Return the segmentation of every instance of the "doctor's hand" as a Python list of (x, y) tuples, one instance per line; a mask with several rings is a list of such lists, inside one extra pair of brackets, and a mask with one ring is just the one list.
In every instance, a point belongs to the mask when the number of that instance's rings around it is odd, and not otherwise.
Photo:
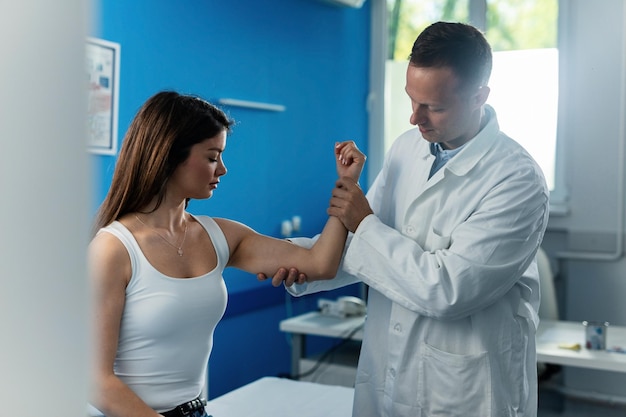
[(355, 232), (362, 220), (373, 212), (362, 190), (354, 179), (346, 177), (342, 177), (336, 182), (336, 186), (333, 190), (330, 202), (330, 206), (327, 210), (328, 214), (339, 218), (347, 229), (351, 232)]
[[(305, 282), (307, 277), (304, 273), (300, 273), (296, 268), (291, 268), (288, 270), (285, 268), (279, 268), (272, 278), (272, 285), (277, 288), (283, 281), (286, 287), (291, 287), (295, 283), (301, 284)], [(262, 273), (258, 273), (256, 278), (260, 281), (264, 281), (268, 279), (266, 275)]]

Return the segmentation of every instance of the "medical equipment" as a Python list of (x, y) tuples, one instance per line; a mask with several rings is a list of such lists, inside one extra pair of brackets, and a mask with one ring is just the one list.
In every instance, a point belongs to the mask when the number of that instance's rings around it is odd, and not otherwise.
[(322, 298), (318, 300), (318, 308), (321, 314), (331, 316), (343, 318), (347, 317), (362, 316), (366, 314), (366, 305), (364, 301), (359, 298), (352, 296), (343, 296), (334, 301)]

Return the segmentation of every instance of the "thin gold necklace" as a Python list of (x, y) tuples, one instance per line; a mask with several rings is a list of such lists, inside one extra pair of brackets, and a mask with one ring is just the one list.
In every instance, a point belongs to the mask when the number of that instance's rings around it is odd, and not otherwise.
[(187, 222), (185, 218), (186, 217), (183, 217), (184, 225), (184, 232), (182, 240), (179, 247), (173, 244), (164, 236), (160, 233), (153, 227), (144, 223), (135, 213), (135, 216), (139, 222), (143, 224), (145, 226), (153, 230), (159, 236), (168, 244), (174, 248), (177, 249), (178, 256), (182, 257), (183, 255), (183, 250), (182, 248), (184, 244), (186, 236), (187, 230)]

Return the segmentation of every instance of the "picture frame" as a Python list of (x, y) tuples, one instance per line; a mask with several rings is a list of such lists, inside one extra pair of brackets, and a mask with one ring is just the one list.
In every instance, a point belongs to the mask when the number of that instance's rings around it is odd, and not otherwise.
[(88, 151), (95, 154), (117, 155), (118, 129), (119, 79), (120, 65), (120, 44), (96, 38), (88, 37), (86, 41), (87, 100), (87, 117), (86, 130)]

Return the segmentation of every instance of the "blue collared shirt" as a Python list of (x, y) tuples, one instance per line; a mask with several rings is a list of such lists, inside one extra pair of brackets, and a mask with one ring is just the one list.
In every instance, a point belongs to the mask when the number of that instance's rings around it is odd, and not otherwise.
[(453, 150), (449, 150), (443, 149), (440, 143), (430, 143), (430, 151), (433, 156), (435, 156), (435, 161), (434, 161), (429, 175), (429, 179), (441, 168), (461, 150), (465, 145), (465, 144)]

